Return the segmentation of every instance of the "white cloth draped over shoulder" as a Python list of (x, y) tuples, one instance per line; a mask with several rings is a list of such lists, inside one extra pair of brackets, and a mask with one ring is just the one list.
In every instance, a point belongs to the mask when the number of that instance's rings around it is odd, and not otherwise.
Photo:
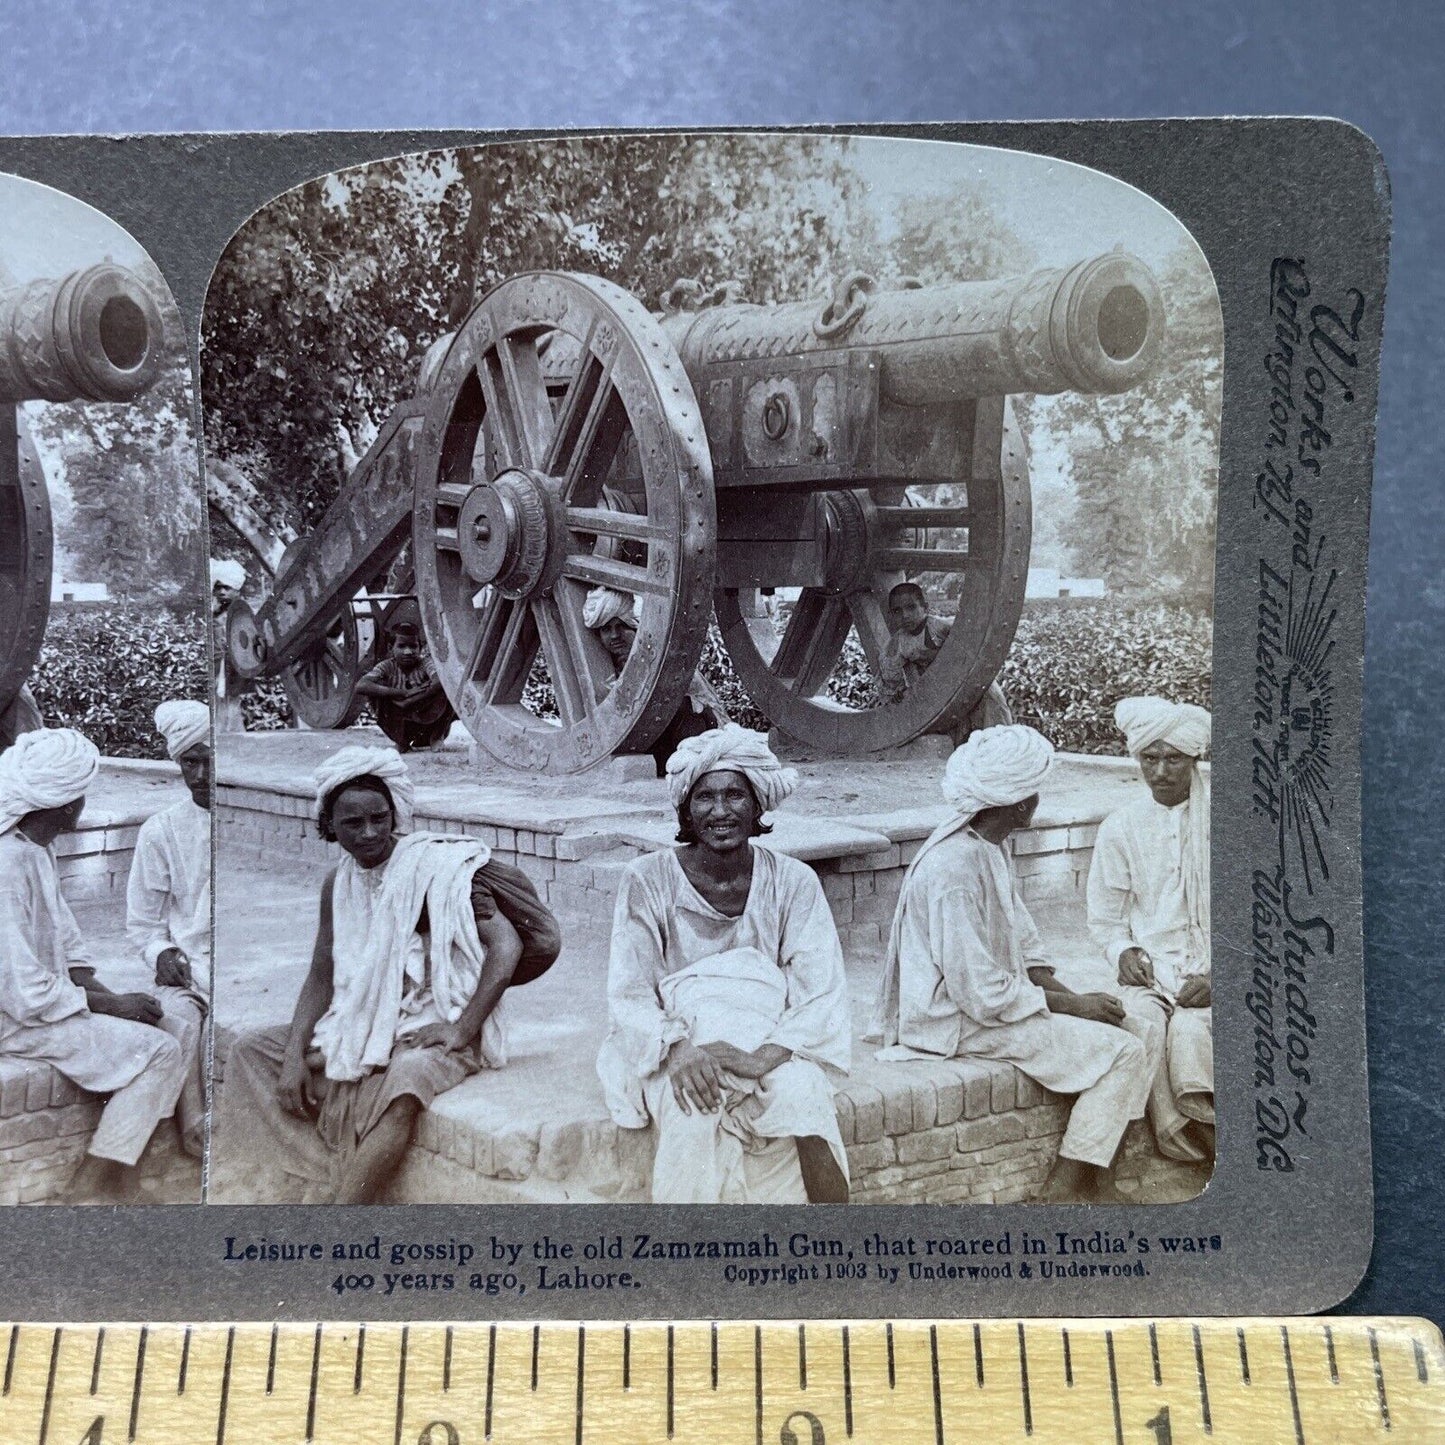
[[(455, 1022), (479, 986), (487, 960), (477, 929), (471, 901), (472, 876), (491, 858), (488, 846), (476, 840), (422, 833), (401, 838), (386, 865), (363, 870), (347, 855), (337, 867), (332, 888), (333, 952), (332, 1002), (314, 1030), (312, 1043), (323, 1055), (327, 1078), (351, 1082), (387, 1065), (397, 1042), (430, 1021)], [(484, 1023), (479, 1053), (483, 1064), (495, 1067), (505, 1064), (505, 997)], [(425, 903), (430, 932), (425, 939), (416, 930)]]
[(663, 1069), (670, 1046), (684, 1037), (702, 1043), (724, 1041), (751, 1052), (766, 1043), (785, 1047), (793, 1057), (756, 1082), (725, 1074), (727, 1101), (715, 1128), (738, 1145), (731, 1153), (716, 1150), (707, 1158), (673, 1158), (662, 1139), (654, 1179), (654, 1200), (745, 1198), (743, 1154), (770, 1140), (823, 1137), (846, 1175), (847, 1163), (832, 1099), (831, 1079), (845, 1076), (850, 1064), (850, 1021), (841, 950), (832, 916), (818, 878), (805, 863), (754, 845), (751, 888), (743, 914), (733, 919), (713, 908), (691, 885), (673, 849), (637, 859), (624, 873), (615, 909), (608, 977), (609, 1031), (597, 1064), (610, 1114), (621, 1127), (640, 1128), (670, 1112), (670, 1083)]

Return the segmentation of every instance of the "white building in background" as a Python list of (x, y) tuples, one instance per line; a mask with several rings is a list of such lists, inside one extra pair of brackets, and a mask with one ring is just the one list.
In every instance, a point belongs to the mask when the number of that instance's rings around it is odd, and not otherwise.
[(108, 585), (102, 582), (80, 582), (67, 580), (57, 576), (52, 578), (51, 603), (68, 602), (103, 602), (109, 600)]
[(1056, 569), (1042, 568), (1029, 568), (1026, 587), (1026, 598), (1032, 600), (1076, 598), (1100, 598), (1108, 595), (1105, 580), (1101, 578), (1082, 578), (1062, 576)]

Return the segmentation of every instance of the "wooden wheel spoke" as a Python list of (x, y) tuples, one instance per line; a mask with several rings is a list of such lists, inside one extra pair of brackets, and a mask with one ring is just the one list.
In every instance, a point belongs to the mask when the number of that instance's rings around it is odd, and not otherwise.
[(848, 595), (847, 604), (856, 632), (875, 676), (879, 673), (881, 656), (890, 636), (884, 605), (875, 591), (861, 590)]
[(581, 623), (580, 613), (555, 593), (534, 598), (531, 607), (548, 667), (559, 712), (565, 725), (573, 726), (594, 710), (601, 695), (599, 688), (600, 678), (589, 650), (590, 639)]
[(565, 513), (568, 530), (598, 536), (607, 536), (643, 543), (661, 540), (662, 534), (643, 513), (627, 512), (604, 507), (568, 506)]
[(480, 662), (487, 665), (486, 679), (481, 688), (483, 704), (492, 705), (500, 699), (520, 694), (535, 656), (537, 644), (535, 630), (526, 626), (529, 619), (528, 609), (522, 603), (513, 603), (494, 653), (488, 658), (484, 656)]
[(917, 528), (966, 528), (970, 525), (971, 511), (967, 506), (879, 506), (876, 511), (880, 521), (907, 530)]
[(506, 600), (492, 588), (485, 588), (486, 596), (480, 608), (475, 635), (461, 674), (463, 684), (469, 684), (475, 680), (478, 667), (484, 657), (493, 657), (496, 652), (501, 632)]
[(456, 527), (437, 526), (435, 530), (435, 545), (438, 550), (454, 553), (460, 553), (459, 535)]
[(555, 428), (543, 464), (543, 470), (550, 475), (562, 475), (566, 462), (572, 455), (594, 407), (603, 399), (601, 394), (609, 388), (610, 363), (603, 363), (594, 352), (592, 346), (598, 323), (594, 315), (579, 349), (576, 367), (568, 383), (557, 412)]
[(505, 336), (496, 343), (495, 352), (520, 466), (539, 468), (549, 449), (555, 425), (535, 340)]
[(436, 499), (439, 504), (455, 510), (459, 509), (466, 500), (471, 490), (469, 485), (452, 482), (443, 482), (436, 488)]
[(622, 398), (611, 384), (610, 373), (597, 388), (561, 470), (563, 498), (566, 502), (589, 506), (598, 499), (630, 424)]
[(650, 570), (619, 559), (604, 557), (588, 553), (576, 553), (567, 557), (562, 569), (564, 576), (588, 586), (604, 586), (623, 593), (649, 594), (671, 598), (672, 580), (671, 575), (657, 576)]
[(846, 603), (839, 597), (808, 587), (799, 598), (772, 663), (771, 671), (780, 679), (791, 683), (794, 691), (803, 695), (814, 695), (825, 687), (843, 647), (851, 619)]

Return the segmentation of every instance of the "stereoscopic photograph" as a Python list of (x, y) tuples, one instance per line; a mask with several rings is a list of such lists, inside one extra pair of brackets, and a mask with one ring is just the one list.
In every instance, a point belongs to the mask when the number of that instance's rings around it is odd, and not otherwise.
[(207, 1126), (205, 1052), (211, 958), (210, 691), (205, 588), (205, 518), (191, 418), (193, 392), (183, 324), (164, 279), (141, 247), (113, 221), (60, 191), (0, 173), (0, 1203), (199, 1203)]
[(1210, 900), (1211, 675), (1223, 328), (1211, 269), (1186, 228), (1152, 198), (1101, 172), (1020, 151), (885, 138), (715, 134), (573, 138), (416, 153), (322, 176), (263, 205), (234, 236), (211, 277), (200, 338), (216, 727), (216, 985), (210, 1200), (223, 1203), (1173, 1203), (1204, 1190), (1215, 1159)]

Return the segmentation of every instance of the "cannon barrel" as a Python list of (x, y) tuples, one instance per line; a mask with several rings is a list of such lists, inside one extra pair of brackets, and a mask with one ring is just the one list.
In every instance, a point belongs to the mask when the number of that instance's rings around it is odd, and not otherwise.
[(931, 406), (973, 397), (1019, 393), (1120, 393), (1133, 387), (1151, 372), (1164, 331), (1164, 309), (1158, 285), (1150, 269), (1134, 256), (1116, 250), (1061, 268), (1036, 271), (1024, 277), (875, 291), (870, 278), (858, 277), (821, 310), (817, 301), (768, 306), (728, 304), (662, 318), (700, 395), (710, 377), (737, 363), (765, 364), (769, 358), (814, 357), (823, 365), (831, 354), (867, 351), (878, 355), (881, 399), (904, 406)]
[(0, 288), (0, 405), (32, 400), (122, 402), (136, 398), (152, 384), (161, 366), (162, 324), (156, 303), (140, 279), (128, 269), (106, 262), (75, 271), (58, 279), (44, 279)]

